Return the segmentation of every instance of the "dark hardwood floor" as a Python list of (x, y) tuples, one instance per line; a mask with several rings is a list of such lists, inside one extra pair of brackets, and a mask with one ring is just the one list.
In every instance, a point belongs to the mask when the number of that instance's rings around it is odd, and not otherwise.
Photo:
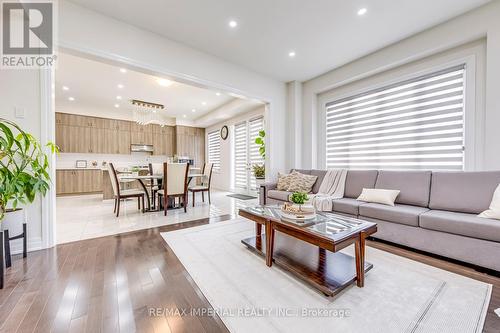
[[(161, 232), (228, 220), (233, 216), (226, 215), (216, 218), (199, 220), (173, 225), (59, 245), (55, 248), (29, 253), (26, 259), (16, 255), (7, 273), (5, 287), (0, 292), (0, 332), (7, 332), (171, 332), (229, 332), (218, 317), (179, 316), (173, 313), (152, 317), (149, 313), (151, 308), (174, 309), (206, 308), (210, 305), (177, 258), (160, 236)], [(500, 332), (500, 318), (492, 311), (500, 306), (500, 278), (477, 272), (470, 268), (380, 242), (368, 241), (367, 245), (495, 285), (485, 325), (485, 332)]]

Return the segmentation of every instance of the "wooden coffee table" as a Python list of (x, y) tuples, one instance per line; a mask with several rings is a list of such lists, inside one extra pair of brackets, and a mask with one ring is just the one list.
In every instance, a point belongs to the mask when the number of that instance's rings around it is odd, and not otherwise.
[[(374, 223), (331, 213), (318, 212), (314, 219), (301, 224), (282, 219), (279, 206), (253, 206), (239, 209), (239, 215), (255, 222), (256, 226), (256, 236), (241, 240), (243, 244), (256, 253), (265, 257), (267, 266), (272, 266), (273, 262), (316, 288), (328, 296), (334, 296), (344, 288), (356, 281), (358, 287), (364, 287), (364, 274), (374, 266), (365, 261), (365, 239), (377, 231), (377, 225)], [(354, 257), (338, 251), (354, 243), (355, 253)], [(263, 225), (265, 229), (265, 234), (261, 233)]]

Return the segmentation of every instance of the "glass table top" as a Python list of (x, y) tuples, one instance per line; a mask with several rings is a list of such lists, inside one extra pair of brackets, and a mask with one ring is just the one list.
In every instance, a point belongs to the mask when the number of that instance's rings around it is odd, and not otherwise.
[(376, 224), (369, 222), (332, 213), (324, 212), (316, 212), (316, 216), (312, 219), (301, 221), (294, 221), (282, 217), (281, 212), (281, 207), (277, 205), (259, 206), (250, 206), (239, 209), (255, 215), (268, 218), (275, 222), (286, 223), (302, 228), (306, 231), (324, 236), (330, 238), (335, 238), (341, 234), (348, 234), (358, 230), (368, 228)]

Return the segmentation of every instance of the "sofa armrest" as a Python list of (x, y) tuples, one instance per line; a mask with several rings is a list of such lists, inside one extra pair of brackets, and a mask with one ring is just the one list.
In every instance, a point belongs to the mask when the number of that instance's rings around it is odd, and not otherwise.
[(273, 183), (269, 182), (271, 183), (266, 183), (262, 184), (259, 188), (259, 204), (261, 205), (265, 205), (267, 200), (267, 194), (269, 190), (273, 190), (276, 189), (277, 185), (277, 183)]

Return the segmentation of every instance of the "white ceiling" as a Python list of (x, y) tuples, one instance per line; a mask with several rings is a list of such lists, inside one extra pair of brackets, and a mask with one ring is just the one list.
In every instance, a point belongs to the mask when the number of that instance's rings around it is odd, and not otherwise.
[[(306, 80), (438, 24), (490, 1), (488, 0), (304, 0), (142, 0), (70, 0), (73, 2), (144, 29), (151, 31), (259, 72), (284, 81)], [(235, 29), (228, 28), (228, 22), (233, 19), (239, 23)], [(363, 16), (358, 16), (357, 11), (365, 6), (367, 13)], [(293, 59), (288, 56), (291, 49), (297, 53)]]
[[(157, 84), (158, 77), (127, 69), (126, 74), (120, 71), (120, 67), (60, 52), (58, 60), (58, 66), (56, 70), (55, 101), (57, 111), (62, 112), (100, 116), (107, 118), (126, 119), (133, 119), (131, 99), (136, 99), (165, 105), (165, 109), (160, 111), (165, 118), (177, 118), (177, 122), (194, 123), (200, 118), (206, 119), (207, 114), (224, 106), (237, 99), (221, 92), (196, 87), (176, 82), (167, 87)], [(231, 110), (226, 108), (224, 115), (226, 119), (230, 118), (238, 114), (240, 110)], [(250, 104), (255, 108), (259, 104), (254, 101), (245, 100), (245, 103)], [(63, 86), (69, 87), (67, 91), (63, 90)], [(123, 88), (118, 88), (119, 84), (123, 84)], [(69, 101), (70, 97), (74, 97), (74, 101)], [(121, 100), (117, 100), (117, 96), (121, 96)], [(119, 104), (119, 108), (115, 108), (115, 104)], [(193, 108), (197, 112), (192, 112)]]

